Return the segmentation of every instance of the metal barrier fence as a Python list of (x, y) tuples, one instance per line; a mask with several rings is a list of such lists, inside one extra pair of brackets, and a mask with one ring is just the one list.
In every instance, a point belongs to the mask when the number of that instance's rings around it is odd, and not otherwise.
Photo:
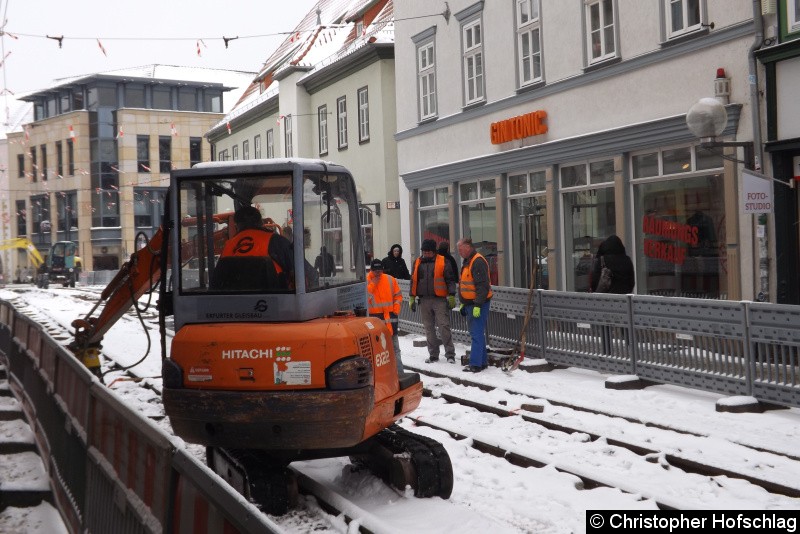
[[(536, 290), (531, 303), (531, 315), (526, 336), (526, 356), (544, 359), (553, 364), (591, 369), (612, 374), (629, 374), (660, 383), (668, 383), (730, 395), (751, 396), (761, 401), (800, 407), (800, 306), (638, 295), (594, 294)], [(517, 348), (527, 307), (529, 290), (506, 287), (494, 287), (488, 329), (489, 344), (494, 347)], [(424, 335), (419, 312), (412, 313), (404, 302), (400, 317), (400, 330)], [(453, 336), (459, 342), (470, 343), (467, 321), (457, 312), (451, 315)], [(398, 281), (406, 298), (410, 285), (409, 281)]]
[(55, 502), (70, 532), (183, 533), (254, 533), (281, 532), (280, 528), (221, 480), (149, 419), (131, 410), (113, 393), (95, 379), (81, 363), (31, 319), (16, 312), (10, 303), (0, 300), (0, 360), (5, 360), (9, 383), (33, 430), (37, 446), (49, 476)]

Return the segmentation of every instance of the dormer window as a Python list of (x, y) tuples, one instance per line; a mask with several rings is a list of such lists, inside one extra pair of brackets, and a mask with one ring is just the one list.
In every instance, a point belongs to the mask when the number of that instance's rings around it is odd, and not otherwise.
[(360, 20), (356, 22), (356, 39), (364, 34), (364, 24), (363, 20)]

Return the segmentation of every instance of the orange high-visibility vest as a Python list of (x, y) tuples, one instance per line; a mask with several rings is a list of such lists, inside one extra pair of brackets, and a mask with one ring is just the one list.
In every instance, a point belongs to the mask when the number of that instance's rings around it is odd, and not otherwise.
[(370, 271), (367, 276), (368, 315), (378, 315), (382, 316), (390, 331), (393, 335), (393, 330), (390, 320), (390, 312), (399, 316), (403, 299), (401, 291), (396, 279), (392, 276), (384, 274), (379, 276)]
[[(445, 297), (448, 295), (447, 285), (444, 276), (445, 264), (445, 260), (443, 256), (437, 254), (435, 257), (434, 274), (434, 292), (436, 296)], [(412, 275), (411, 291), (411, 295), (417, 295), (418, 268), (422, 258), (416, 258)]]
[[(459, 288), (460, 296), (462, 301), (468, 301), (472, 302), (476, 297), (475, 285), (471, 269), (474, 262), (479, 258), (487, 264), (487, 275), (489, 267), (488, 262), (480, 253), (475, 253), (469, 264), (462, 267), (461, 279)], [(490, 284), (487, 296), (487, 300), (493, 296)]]
[(276, 272), (279, 274), (283, 272), (281, 266), (269, 256), (269, 246), (273, 233), (258, 229), (245, 229), (237, 234), (226, 242), (220, 257), (242, 257), (246, 256), (261, 257), (266, 257), (272, 259)]

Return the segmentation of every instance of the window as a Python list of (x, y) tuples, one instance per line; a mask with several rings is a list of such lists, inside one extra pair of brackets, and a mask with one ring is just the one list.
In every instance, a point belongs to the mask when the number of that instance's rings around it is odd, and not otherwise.
[(238, 145), (233, 145), (231, 148), (232, 160), (236, 161), (237, 160), (239, 159), (239, 149)]
[(363, 143), (369, 140), (370, 135), (369, 130), (369, 111), (368, 88), (359, 89), (357, 93), (358, 99), (359, 142)]
[(190, 152), (189, 150), (190, 167), (202, 161), (202, 138), (196, 137), (190, 137)]
[(221, 161), (227, 161), (229, 158), (229, 154), (227, 149), (226, 149), (219, 152), (219, 156), (218, 160)]
[(438, 243), (442, 241), (450, 239), (450, 213), (449, 192), (448, 187), (437, 187), (439, 188), (422, 190), (418, 191), (419, 225), (420, 230), (419, 243), (426, 239), (432, 239)]
[(789, 33), (800, 31), (800, 0), (787, 0), (786, 4), (787, 12), (787, 28)]
[(243, 140), (242, 143), (242, 158), (245, 160), (249, 160), (250, 158), (249, 140)]
[(171, 96), (171, 92), (169, 88), (155, 87), (152, 89), (153, 105), (153, 109), (159, 109), (166, 110), (173, 109)]
[(508, 178), (511, 248), (511, 270), (513, 287), (531, 288), (531, 276), (535, 276), (535, 287), (539, 289), (548, 289), (549, 285), (546, 196), (545, 192), (546, 180), (544, 171), (512, 173)]
[(185, 111), (198, 111), (197, 102), (196, 89), (194, 88), (181, 87), (178, 91), (178, 110)]
[(71, 138), (67, 142), (67, 150), (68, 173), (71, 177), (75, 174), (74, 155), (74, 142)]
[(489, 264), (491, 284), (497, 284), (498, 280), (497, 258), (498, 250), (498, 236), (496, 220), (496, 179), (490, 178), (477, 181), (459, 183), (459, 201), (462, 226), (460, 235), (465, 238), (471, 238), (477, 250), (485, 257)]
[(18, 172), (17, 174), (18, 178), (24, 178), (25, 176), (25, 155), (23, 154), (18, 154), (17, 156), (17, 160)]
[(466, 105), (478, 102), (484, 99), (484, 85), (482, 35), (482, 25), (480, 20), (476, 20), (464, 25), (462, 31), (463, 68), (465, 100)]
[(586, 2), (586, 17), (588, 37), (587, 41), (589, 49), (588, 54), (589, 63), (593, 63), (617, 56), (616, 55), (615, 37), (615, 20), (614, 15), (613, 0), (600, 0)]
[(137, 157), (138, 163), (137, 168), (137, 172), (143, 172), (147, 173), (151, 172), (150, 161), (149, 136), (145, 135), (137, 135)]
[(433, 41), (422, 46), (417, 50), (418, 68), (418, 75), (419, 107), (420, 119), (423, 120), (436, 116), (437, 112), (436, 87), (435, 58), (435, 50)]
[(365, 260), (369, 264), (372, 260), (376, 258), (374, 248), (373, 223), (373, 213), (369, 208), (361, 206), (359, 209), (359, 215), (364, 243)]
[(37, 182), (38, 178), (39, 168), (37, 162), (37, 158), (36, 147), (31, 147), (29, 151), (31, 162), (31, 174), (32, 182)]
[(144, 86), (135, 84), (127, 84), (125, 87), (125, 107), (130, 108), (145, 108), (145, 90)]
[(257, 159), (261, 159), (262, 157), (261, 142), (261, 136), (257, 134), (254, 138), (254, 158)]
[(342, 97), (337, 100), (337, 124), (338, 144), (338, 148), (342, 149), (347, 147), (347, 118), (346, 97)]
[(266, 158), (275, 158), (274, 143), (274, 133), (273, 129), (269, 129), (266, 133)]
[(43, 181), (47, 181), (48, 177), (48, 171), (47, 150), (46, 145), (40, 145), (41, 159), (41, 177)]
[(161, 189), (140, 189), (136, 188), (133, 194), (134, 218), (134, 223), (137, 231), (143, 228), (148, 229), (152, 229), (157, 227), (161, 224), (160, 215), (163, 209), (163, 204), (166, 193)]
[(52, 227), (50, 223), (50, 204), (49, 195), (45, 194), (31, 197), (32, 234), (40, 234), (48, 240)]
[(78, 229), (77, 202), (77, 194), (74, 190), (70, 192), (60, 192), (56, 197), (57, 203), (58, 225), (57, 230), (64, 233), (63, 238), (69, 241), (72, 237), (71, 232)]
[(560, 181), (562, 193), (566, 263), (566, 286), (567, 291), (586, 292), (590, 289), (593, 256), (601, 242), (612, 234), (616, 234), (616, 209), (614, 191), (614, 161), (609, 159), (599, 161), (562, 166), (560, 170)]
[(516, 13), (517, 23), (518, 73), (520, 86), (524, 86), (542, 79), (542, 61), (541, 32), (539, 12), (539, 0), (517, 0)]
[(722, 150), (680, 147), (631, 155), (631, 172), (633, 188), (635, 245), (637, 249), (631, 256), (636, 263), (636, 292), (642, 294), (721, 299), (727, 298), (727, 248), (725, 244), (725, 206), (718, 200), (725, 196), (725, 189)]
[(667, 34), (668, 38), (674, 38), (701, 28), (701, 2), (704, 0), (666, 0)]
[(18, 237), (27, 235), (27, 217), (26, 200), (16, 200), (17, 232)]
[(171, 156), (171, 142), (172, 140), (170, 136), (159, 136), (159, 163), (160, 161), (159, 169), (161, 173), (169, 173), (172, 165)]
[(293, 156), (293, 143), (292, 120), (292, 115), (284, 116), (284, 139), (285, 157), (289, 158)]
[(327, 106), (323, 105), (318, 108), (318, 127), (319, 149), (319, 155), (326, 155), (328, 152), (327, 112)]
[(64, 161), (63, 156), (62, 141), (55, 141), (56, 161), (56, 173), (58, 178), (63, 178), (64, 174)]

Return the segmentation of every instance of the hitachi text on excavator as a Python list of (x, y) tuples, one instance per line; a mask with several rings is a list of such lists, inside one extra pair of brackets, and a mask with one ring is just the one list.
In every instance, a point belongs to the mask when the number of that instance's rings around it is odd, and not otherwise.
[[(205, 163), (172, 172), (163, 227), (125, 263), (89, 314), (73, 322), (75, 337), (69, 348), (88, 365), (97, 365), (103, 335), (144, 293), (157, 287), (162, 349), (163, 404), (175, 434), (190, 443), (206, 445), (208, 464), (232, 485), (271, 514), (285, 513), (296, 499), (297, 487), (288, 465), (294, 460), (346, 456), (401, 489), (411, 486), (416, 496), (449, 498), (453, 484), (452, 464), (442, 444), (400, 428), (394, 423), (417, 407), (423, 394), (418, 373), (398, 374), (390, 334), (383, 321), (366, 316), (365, 253), (354, 179), (344, 167), (320, 160), (280, 159)], [(237, 214), (258, 212), (256, 232), (268, 232), (266, 254), (253, 254), (249, 247), (261, 246), (236, 228)], [(334, 256), (336, 270), (320, 273), (311, 266), (322, 245)], [(173, 316), (175, 335), (167, 350), (166, 317)]]

